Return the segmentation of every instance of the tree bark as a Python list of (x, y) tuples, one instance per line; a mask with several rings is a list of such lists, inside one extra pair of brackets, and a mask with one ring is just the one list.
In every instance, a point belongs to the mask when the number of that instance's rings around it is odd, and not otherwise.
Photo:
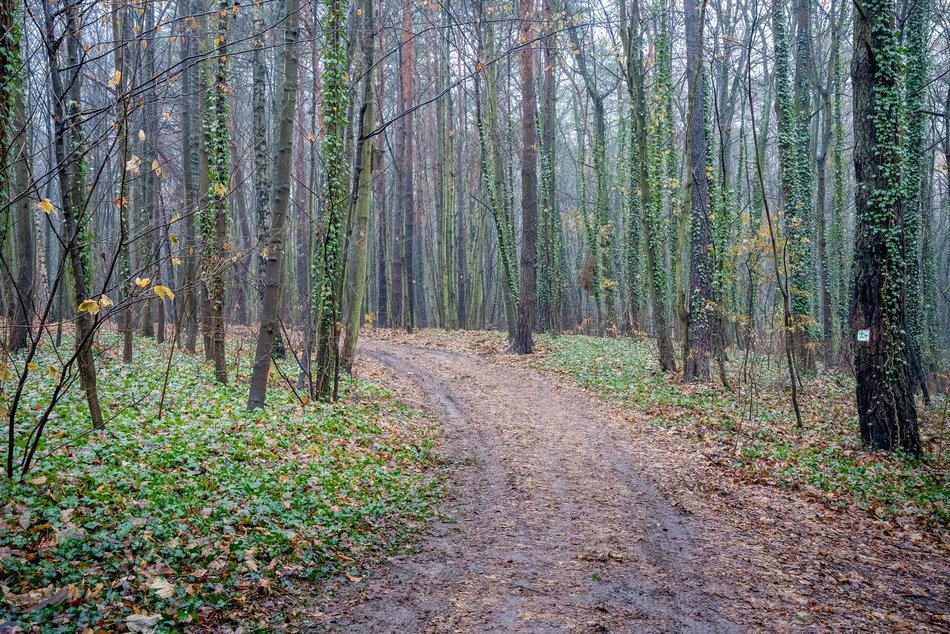
[(532, 334), (535, 325), (537, 308), (535, 263), (537, 250), (538, 218), (537, 162), (538, 150), (538, 138), (536, 125), (537, 115), (533, 46), (529, 44), (535, 35), (533, 0), (520, 0), (520, 30), (522, 46), (520, 57), (522, 103), (522, 157), (521, 180), (522, 244), (520, 258), (520, 289), (516, 333), (512, 346), (515, 353), (526, 354), (533, 352), (534, 345)]
[(375, 126), (376, 112), (374, 93), (375, 67), (374, 62), (374, 0), (363, 0), (363, 37), (365, 77), (363, 91), (363, 104), (360, 117), (360, 137), (357, 144), (356, 204), (355, 227), (355, 266), (353, 284), (349, 288), (347, 300), (349, 315), (341, 360), (343, 370), (350, 371), (355, 357), (367, 285), (369, 226), (373, 197), (373, 141), (366, 136)]
[(280, 331), (279, 313), (283, 283), (284, 245), (291, 188), (293, 138), (298, 85), (299, 54), (297, 50), (299, 35), (299, 0), (284, 0), (284, 13), (287, 17), (285, 26), (283, 47), (284, 65), (280, 120), (276, 150), (277, 154), (274, 204), (270, 228), (267, 233), (266, 262), (264, 273), (260, 327), (254, 359), (247, 407), (249, 411), (265, 407), (267, 384), (275, 341)]
[(851, 69), (854, 110), (854, 151), (856, 219), (855, 273), (851, 315), (851, 335), (855, 338), (860, 331), (868, 330), (867, 341), (857, 341), (854, 355), (857, 406), (862, 440), (867, 446), (877, 449), (903, 448), (915, 456), (922, 453), (919, 434), (908, 335), (902, 225), (901, 175), (902, 165), (900, 110), (902, 106), (901, 75), (901, 55), (895, 32), (895, 0), (866, 0), (854, 14), (854, 50)]
[[(74, 308), (89, 298), (87, 270), (80, 235), (83, 220), (84, 198), (84, 176), (82, 165), (80, 117), (82, 63), (80, 57), (80, 33), (79, 0), (71, 0), (66, 6), (68, 67), (72, 69), (68, 92), (64, 86), (58, 53), (60, 39), (56, 37), (52, 7), (47, 3), (43, 3), (45, 23), (45, 42), (48, 58), (52, 92), (51, 107), (55, 128), (53, 141), (63, 216), (63, 240), (73, 276), (74, 296)], [(81, 384), (86, 396), (93, 428), (99, 429), (105, 426), (98, 396), (96, 371), (92, 348), (96, 320), (90, 312), (76, 310), (74, 319), (75, 327), (75, 342)], [(63, 106), (69, 102), (68, 112)]]
[(706, 382), (710, 377), (709, 358), (712, 348), (712, 317), (710, 310), (712, 299), (712, 265), (710, 253), (711, 231), (709, 208), (707, 167), (707, 142), (704, 112), (705, 92), (703, 72), (703, 24), (705, 3), (701, 12), (696, 0), (684, 0), (684, 12), (687, 60), (688, 102), (688, 152), (691, 228), (689, 296), (684, 373), (684, 382)]

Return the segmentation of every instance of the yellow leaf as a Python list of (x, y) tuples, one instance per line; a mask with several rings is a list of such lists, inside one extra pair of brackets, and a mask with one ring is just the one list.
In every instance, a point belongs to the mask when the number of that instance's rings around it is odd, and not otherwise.
[(181, 264), (182, 262), (182, 260), (180, 258), (174, 257), (172, 258), (171, 259), (171, 263), (176, 266)]
[(50, 377), (54, 379), (59, 379), (60, 375), (59, 369), (52, 365), (48, 365), (48, 372)]
[(155, 285), (153, 289), (157, 296), (164, 299), (174, 300), (175, 296), (174, 294), (168, 287), (160, 285)]
[(145, 130), (139, 129), (138, 134), (139, 141), (144, 142), (146, 139), (146, 135), (144, 131)]
[(139, 172), (141, 159), (137, 155), (133, 155), (126, 163), (126, 168), (130, 173), (135, 174)]
[(0, 363), (0, 381), (8, 381), (13, 378), (13, 374), (11, 370), (6, 366)]
[(122, 74), (121, 70), (116, 70), (112, 78), (108, 82), (108, 86), (112, 88), (116, 87), (121, 82)]
[(37, 202), (37, 207), (41, 210), (47, 214), (49, 214), (53, 211), (54, 207), (50, 200), (47, 198), (43, 198), (38, 204)]
[(107, 296), (103, 294), (99, 297), (98, 303), (101, 308), (109, 307), (114, 305), (114, 302)]
[(179, 241), (176, 234), (169, 234), (169, 238), (170, 242), (174, 245), (177, 245)]
[(222, 197), (226, 196), (227, 192), (227, 188), (224, 184), (220, 182), (216, 182), (214, 186), (214, 191), (217, 196)]
[(156, 158), (152, 162), (152, 168), (157, 177), (161, 177), (162, 173), (162, 170)]
[(148, 286), (150, 282), (150, 278), (142, 278), (136, 277), (134, 282), (137, 287), (142, 288)]
[(95, 300), (87, 299), (80, 303), (78, 307), (78, 312), (87, 312), (90, 314), (95, 315), (99, 312), (100, 308), (99, 303)]

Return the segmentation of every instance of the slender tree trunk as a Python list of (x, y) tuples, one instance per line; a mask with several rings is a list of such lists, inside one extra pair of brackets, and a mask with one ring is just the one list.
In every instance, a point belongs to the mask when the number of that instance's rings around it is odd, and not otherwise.
[[(73, 278), (75, 308), (90, 298), (87, 270), (80, 235), (84, 213), (84, 171), (82, 167), (82, 157), (80, 117), (82, 62), (81, 57), (79, 0), (71, 0), (66, 6), (68, 67), (72, 70), (67, 90), (64, 85), (58, 54), (58, 44), (61, 40), (56, 36), (52, 8), (47, 2), (43, 4), (45, 23), (45, 42), (48, 58), (52, 93), (51, 106), (55, 129), (53, 141), (63, 216), (63, 239)], [(104, 420), (98, 398), (96, 369), (92, 349), (96, 320), (92, 312), (76, 310), (74, 319), (77, 356), (81, 384), (86, 396), (93, 428), (104, 428)], [(67, 101), (69, 105), (68, 112), (63, 106)]]
[(367, 285), (369, 229), (373, 188), (373, 140), (366, 136), (374, 127), (376, 116), (374, 93), (375, 67), (374, 62), (374, 0), (363, 0), (363, 27), (364, 67), (366, 74), (364, 79), (363, 102), (360, 118), (360, 137), (357, 144), (357, 154), (358, 164), (356, 178), (355, 255), (354, 281), (348, 292), (347, 302), (349, 314), (341, 361), (344, 370), (350, 371), (355, 357)]
[(553, 0), (543, 0), (543, 21), (545, 32), (543, 41), (542, 70), (540, 174), (540, 260), (538, 270), (541, 327), (556, 332), (560, 330), (560, 317), (562, 285), (560, 275), (559, 258), (561, 243), (560, 226), (556, 196), (555, 172), (556, 150), (555, 142), (556, 124), (556, 36), (551, 32), (555, 28)]
[(415, 61), (413, 33), (413, 3), (409, 0), (405, 0), (403, 8), (401, 51), (402, 99), (404, 144), (402, 150), (402, 180), (400, 184), (404, 227), (403, 234), (403, 258), (402, 267), (405, 273), (406, 293), (405, 325), (407, 332), (411, 333), (414, 329), (416, 288), (416, 272), (414, 263), (415, 235), (414, 164), (413, 154), (414, 138), (414, 114), (408, 111), (413, 105), (415, 89), (414, 84)]
[(339, 363), (340, 278), (342, 271), (341, 262), (344, 255), (344, 224), (346, 201), (346, 151), (345, 130), (348, 120), (347, 76), (348, 62), (344, 29), (345, 11), (342, 0), (329, 0), (325, 27), (328, 41), (324, 60), (323, 83), (323, 102), (326, 131), (323, 145), (324, 175), (324, 237), (317, 264), (319, 279), (315, 285), (319, 323), (317, 330), (317, 373), (313, 395), (322, 400), (336, 400), (338, 393)]
[[(16, 257), (12, 274), (14, 285), (10, 299), (14, 307), (7, 350), (14, 352), (25, 348), (31, 340), (34, 311), (34, 294), (36, 290), (34, 279), (35, 242), (33, 235), (33, 224), (32, 201), (35, 200), (29, 165), (31, 153), (27, 113), (22, 78), (9, 77), (5, 80), (13, 85), (0, 89), (9, 97), (9, 101), (0, 105), (0, 115), (4, 120), (0, 128), (0, 166), (12, 162), (12, 169), (9, 174), (0, 174), (0, 205), (12, 204), (11, 210)], [(21, 26), (13, 23), (21, 13), (10, 6), (10, 14), (3, 17), (4, 23), (0, 29), (0, 40), (9, 47), (1, 52), (16, 61), (11, 66), (19, 66), (21, 57), (20, 50)], [(9, 187), (6, 180), (10, 175), (13, 179)], [(8, 129), (7, 120), (12, 124)]]
[(230, 191), (230, 142), (228, 130), (229, 105), (228, 100), (230, 89), (228, 82), (228, 42), (230, 7), (225, 0), (220, 0), (217, 12), (216, 34), (212, 63), (213, 71), (205, 123), (205, 143), (208, 163), (209, 201), (203, 214), (204, 274), (206, 282), (208, 321), (206, 342), (210, 343), (211, 359), (214, 365), (216, 381), (226, 385), (228, 378), (225, 350), (225, 284), (224, 271), (230, 260), (227, 242), (228, 202)]
[(712, 316), (709, 308), (712, 301), (712, 265), (710, 253), (711, 233), (707, 169), (707, 142), (704, 112), (705, 92), (703, 52), (703, 27), (705, 0), (701, 12), (696, 0), (684, 0), (684, 13), (687, 59), (688, 103), (688, 119), (687, 123), (691, 229), (689, 293), (690, 297), (687, 324), (684, 382), (705, 382), (710, 378), (709, 357), (712, 350)]
[[(516, 334), (512, 346), (515, 353), (526, 354), (533, 352), (534, 343), (532, 337), (537, 311), (535, 259), (537, 251), (538, 213), (537, 167), (538, 139), (536, 126), (537, 114), (537, 102), (535, 88), (534, 51), (532, 46), (524, 44), (520, 53), (522, 104), (522, 159), (521, 180), (522, 242), (520, 258), (520, 288)], [(528, 43), (535, 36), (533, 0), (520, 0), (520, 26), (521, 42)]]
[(283, 49), (284, 65), (280, 120), (276, 149), (275, 194), (270, 230), (266, 234), (266, 265), (264, 273), (260, 327), (255, 353), (247, 407), (249, 411), (265, 406), (267, 385), (275, 339), (280, 331), (279, 318), (283, 278), (284, 248), (287, 219), (291, 193), (292, 156), (298, 82), (299, 54), (297, 50), (297, 42), (299, 38), (299, 0), (284, 0), (284, 13), (287, 17), (285, 25)]

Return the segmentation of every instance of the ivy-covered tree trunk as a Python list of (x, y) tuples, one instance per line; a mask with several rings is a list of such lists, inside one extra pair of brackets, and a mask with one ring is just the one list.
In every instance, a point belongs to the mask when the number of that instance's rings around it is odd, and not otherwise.
[[(475, 123), (477, 130), (481, 168), (482, 184), (488, 200), (489, 211), (496, 229), (502, 277), (502, 290), (509, 340), (514, 340), (515, 322), (514, 308), (518, 301), (518, 287), (514, 265), (515, 255), (511, 229), (504, 203), (506, 186), (501, 171), (497, 140), (493, 132), (497, 125), (497, 97), (494, 87), (497, 74), (487, 72), (484, 60), (492, 54), (492, 26), (480, 23), (478, 29), (478, 60), (479, 68), (474, 77)], [(483, 105), (481, 89), (483, 77), (486, 79), (486, 94)], [(488, 42), (487, 49), (483, 47), (482, 35)]]
[(835, 26), (834, 38), (837, 43), (832, 49), (833, 131), (833, 145), (831, 151), (832, 183), (830, 242), (829, 260), (835, 275), (834, 282), (828, 284), (833, 287), (835, 329), (839, 342), (838, 353), (840, 357), (846, 348), (850, 349), (850, 327), (848, 323), (850, 300), (848, 296), (850, 277), (845, 236), (845, 219), (848, 171), (845, 156), (846, 134), (843, 116), (843, 72), (840, 50), (841, 34), (848, 15), (849, 2), (842, 1)]
[(902, 221), (904, 157), (901, 134), (904, 97), (901, 87), (901, 50), (895, 31), (895, 0), (866, 0), (855, 10), (853, 55), (851, 70), (854, 110), (854, 162), (856, 181), (856, 229), (854, 293), (851, 308), (851, 336), (857, 338), (854, 359), (857, 405), (862, 440), (868, 447), (883, 449), (902, 448), (914, 455), (921, 454), (907, 317), (904, 225)]
[(831, 287), (829, 265), (829, 220), (827, 196), (827, 178), (830, 150), (834, 141), (834, 121), (832, 87), (838, 55), (839, 37), (835, 22), (837, 18), (837, 0), (831, 0), (830, 13), (832, 25), (831, 50), (824, 84), (815, 83), (817, 93), (820, 103), (821, 129), (816, 160), (816, 213), (815, 224), (817, 243), (816, 261), (817, 267), (818, 294), (821, 322), (822, 360), (826, 367), (832, 366), (835, 360), (834, 349), (835, 333), (833, 315), (834, 310)]
[(911, 358), (911, 373), (916, 387), (922, 387), (925, 402), (930, 400), (925, 379), (923, 353), (926, 343), (924, 306), (928, 299), (924, 295), (921, 253), (921, 235), (923, 208), (931, 203), (923, 197), (924, 185), (930, 171), (927, 166), (932, 160), (926, 136), (927, 116), (925, 112), (929, 87), (929, 0), (917, 0), (911, 4), (906, 29), (906, 97), (907, 131), (905, 143), (905, 199), (902, 210), (902, 226), (903, 224), (908, 334)]
[(319, 323), (317, 327), (317, 370), (313, 396), (322, 400), (335, 400), (338, 394), (340, 315), (339, 277), (341, 269), (344, 223), (346, 215), (346, 172), (345, 139), (347, 119), (347, 43), (344, 30), (345, 12), (346, 8), (343, 0), (328, 0), (325, 26), (327, 35), (323, 73), (323, 97), (324, 119), (326, 130), (323, 144), (324, 188), (323, 240), (317, 256), (317, 279), (314, 285)]
[[(622, 43), (625, 57), (624, 70), (631, 106), (631, 127), (632, 131), (626, 164), (630, 174), (628, 183), (625, 251), (626, 255), (627, 284), (631, 326), (637, 328), (639, 320), (641, 230), (644, 244), (646, 281), (657, 338), (661, 370), (676, 371), (668, 315), (668, 295), (663, 264), (663, 184), (655, 181), (663, 168), (650, 163), (662, 160), (659, 150), (651, 152), (650, 138), (651, 128), (648, 124), (645, 84), (645, 72), (642, 53), (641, 10), (639, 0), (634, 0), (628, 20), (626, 0), (622, 0), (619, 5)], [(659, 46), (658, 51), (656, 101), (651, 109), (654, 136), (661, 133), (666, 116), (667, 85), (663, 81), (667, 69), (661, 49), (665, 49), (662, 36), (657, 39)], [(660, 28), (665, 29), (662, 16)]]
[(709, 359), (712, 348), (712, 318), (710, 311), (712, 296), (711, 226), (709, 212), (706, 123), (704, 114), (705, 92), (703, 73), (703, 18), (695, 0), (684, 0), (685, 35), (687, 56), (688, 112), (687, 125), (691, 228), (689, 295), (684, 373), (684, 382), (706, 382), (710, 377)]
[(534, 65), (534, 48), (531, 42), (535, 33), (533, 0), (520, 0), (520, 37), (522, 44), (520, 55), (520, 65), (522, 100), (522, 158), (521, 181), (522, 240), (520, 258), (520, 287), (516, 333), (512, 345), (513, 351), (519, 354), (530, 354), (534, 348), (532, 333), (535, 325), (537, 308), (535, 267), (537, 250), (538, 218), (537, 161), (538, 150), (537, 119), (537, 106)]
[(296, 114), (299, 60), (297, 45), (299, 37), (299, 0), (285, 0), (283, 9), (286, 16), (283, 47), (284, 65), (280, 120), (276, 146), (276, 171), (274, 204), (270, 229), (265, 233), (266, 239), (266, 264), (264, 272), (260, 326), (255, 353), (247, 407), (249, 411), (265, 406), (266, 392), (274, 344), (280, 331), (279, 313), (284, 277), (283, 273), (286, 227), (291, 194), (291, 179), (294, 123)]
[(556, 197), (555, 174), (556, 148), (556, 83), (555, 76), (557, 39), (555, 33), (553, 0), (543, 0), (543, 21), (545, 32), (543, 42), (541, 94), (540, 171), (540, 198), (538, 284), (539, 311), (541, 327), (557, 333), (562, 328), (560, 319), (562, 287), (560, 262), (562, 242), (560, 220)]
[(815, 158), (811, 134), (814, 109), (812, 104), (814, 69), (812, 55), (811, 10), (813, 3), (809, 0), (795, 0), (794, 12), (796, 25), (794, 110), (794, 151), (796, 155), (794, 165), (796, 170), (794, 207), (786, 210), (786, 236), (791, 267), (795, 320), (795, 341), (801, 368), (807, 371), (814, 367), (815, 357), (811, 346), (818, 338), (815, 308), (818, 304), (816, 264), (814, 202), (815, 176), (814, 172)]
[(228, 41), (231, 6), (224, 0), (220, 0), (217, 8), (215, 34), (211, 57), (212, 78), (208, 87), (204, 129), (204, 135), (207, 158), (208, 190), (208, 201), (202, 217), (203, 261), (208, 314), (206, 342), (210, 343), (210, 351), (217, 381), (226, 385), (228, 378), (225, 350), (225, 284), (224, 271), (230, 261), (227, 239), (231, 157), (228, 125), (230, 88), (228, 82)]
[[(807, 346), (809, 335), (813, 330), (810, 313), (814, 285), (812, 277), (811, 209), (812, 183), (807, 176), (811, 169), (811, 159), (806, 156), (810, 146), (807, 131), (811, 111), (805, 113), (807, 99), (798, 100), (803, 93), (792, 86), (790, 50), (787, 19), (785, 13), (785, 3), (780, 0), (773, 0), (771, 12), (773, 37), (775, 49), (776, 119), (778, 128), (779, 164), (782, 194), (784, 226), (792, 312), (792, 336), (794, 357), (807, 365)], [(796, 85), (805, 79), (796, 72)], [(802, 21), (807, 25), (807, 17), (801, 17), (799, 27)], [(802, 10), (796, 10), (796, 16), (801, 16)], [(799, 9), (801, 0), (796, 0)], [(803, 11), (807, 16), (807, 5)]]

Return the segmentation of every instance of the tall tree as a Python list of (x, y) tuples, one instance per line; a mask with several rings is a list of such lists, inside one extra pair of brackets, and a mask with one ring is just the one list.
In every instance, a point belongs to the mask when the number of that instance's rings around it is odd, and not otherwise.
[(705, 114), (705, 96), (703, 32), (705, 1), (701, 12), (695, 0), (684, 0), (685, 35), (687, 58), (688, 105), (687, 129), (691, 228), (689, 296), (684, 373), (684, 382), (705, 382), (710, 377), (709, 358), (712, 348), (712, 316), (709, 309), (713, 298), (712, 291), (711, 230), (707, 168), (707, 142)]
[(902, 112), (904, 105), (901, 72), (901, 49), (895, 29), (895, 0), (864, 0), (854, 13), (854, 50), (851, 68), (854, 108), (854, 164), (856, 180), (855, 274), (851, 316), (851, 336), (858, 338), (854, 357), (857, 404), (862, 441), (872, 448), (891, 449), (900, 447), (917, 456), (921, 453), (908, 326), (904, 226), (902, 220), (903, 184)]
[(404, 324), (407, 332), (412, 332), (415, 324), (416, 300), (417, 290), (416, 286), (415, 247), (415, 211), (414, 156), (414, 115), (412, 108), (415, 97), (415, 52), (413, 28), (413, 1), (405, 0), (403, 6), (403, 18), (400, 48), (401, 76), (400, 91), (402, 115), (401, 135), (402, 139), (400, 161), (401, 165), (399, 194), (403, 225), (402, 258), (402, 266), (405, 282), (405, 291)]
[(341, 362), (344, 369), (350, 371), (355, 357), (367, 286), (367, 272), (369, 256), (369, 227), (373, 196), (373, 139), (369, 135), (375, 125), (376, 109), (374, 94), (375, 89), (374, 34), (374, 0), (363, 0), (362, 7), (363, 82), (363, 102), (359, 118), (360, 130), (356, 154), (358, 160), (354, 185), (355, 195), (354, 257), (355, 266), (353, 283), (348, 287), (347, 302), (349, 314)]
[[(812, 162), (808, 155), (810, 144), (808, 133), (808, 122), (811, 116), (807, 89), (797, 85), (805, 82), (807, 76), (802, 67), (807, 61), (807, 55), (802, 52), (796, 67), (795, 86), (792, 85), (790, 48), (785, 3), (780, 0), (773, 0), (771, 13), (775, 55), (776, 102), (775, 107), (779, 144), (779, 161), (787, 258), (790, 271), (789, 282), (793, 314), (792, 335), (795, 359), (807, 360), (807, 346), (812, 328), (810, 313), (813, 287), (812, 228), (811, 205), (812, 183), (809, 177)], [(808, 6), (802, 7), (802, 0), (796, 0), (796, 15), (799, 31), (808, 27)], [(799, 36), (797, 51), (809, 46)]]
[(207, 159), (208, 202), (202, 214), (203, 271), (207, 296), (206, 344), (210, 344), (210, 356), (214, 365), (216, 381), (227, 384), (228, 378), (225, 350), (225, 270), (229, 262), (227, 238), (228, 230), (231, 156), (228, 120), (229, 110), (228, 43), (231, 7), (226, 0), (219, 0), (216, 13), (215, 34), (212, 50), (210, 83), (206, 87), (207, 92), (204, 124), (204, 145)]
[(54, 124), (53, 146), (62, 212), (62, 239), (72, 275), (74, 296), (76, 356), (82, 387), (85, 393), (93, 428), (103, 428), (105, 424), (99, 401), (96, 370), (92, 347), (98, 312), (112, 303), (104, 295), (94, 297), (90, 290), (88, 251), (83, 228), (88, 219), (85, 197), (85, 173), (83, 157), (82, 104), (82, 81), (84, 57), (81, 41), (81, 0), (70, 0), (65, 7), (67, 60), (67, 82), (63, 80), (64, 71), (59, 56), (60, 43), (64, 40), (56, 32), (53, 8), (44, 2), (44, 37), (49, 66), (51, 90), (51, 108)]
[(929, 400), (922, 354), (926, 343), (925, 326), (925, 305), (928, 300), (924, 295), (921, 255), (921, 235), (923, 211), (931, 202), (923, 196), (929, 173), (928, 162), (933, 163), (926, 139), (926, 103), (929, 75), (929, 0), (918, 0), (910, 4), (906, 28), (906, 75), (905, 87), (906, 97), (907, 131), (905, 144), (906, 172), (904, 185), (906, 193), (902, 208), (902, 222), (903, 226), (908, 329), (912, 375), (916, 386), (922, 387), (925, 400)]
[(283, 52), (284, 62), (280, 118), (280, 126), (277, 134), (274, 203), (270, 228), (266, 234), (266, 265), (264, 274), (260, 326), (255, 354), (247, 407), (249, 411), (264, 407), (272, 354), (280, 329), (279, 315), (284, 277), (283, 272), (287, 218), (291, 194), (291, 177), (294, 127), (298, 86), (299, 54), (297, 50), (299, 35), (299, 0), (284, 0), (283, 11), (287, 18), (284, 28)]
[[(0, 264), (10, 275), (10, 328), (7, 348), (11, 353), (25, 348), (31, 339), (34, 310), (34, 252), (32, 205), (33, 189), (30, 177), (30, 150), (27, 109), (24, 93), (24, 67), (21, 53), (23, 32), (22, 23), (23, 12), (15, 2), (4, 2), (0, 7), (0, 65), (8, 74), (0, 90), (0, 208), (8, 208), (12, 227), (11, 243), (16, 259), (0, 258)], [(2, 232), (6, 231), (6, 226), (0, 233), (0, 246), (4, 243)]]
[(520, 38), (521, 42), (520, 61), (522, 100), (522, 158), (521, 181), (522, 241), (520, 257), (520, 289), (516, 333), (511, 347), (516, 353), (525, 354), (533, 352), (534, 344), (532, 336), (537, 314), (536, 281), (536, 263), (538, 228), (538, 178), (537, 171), (538, 139), (536, 123), (537, 117), (537, 102), (535, 84), (534, 59), (535, 13), (533, 0), (520, 0)]
[(323, 105), (326, 130), (323, 144), (324, 186), (323, 238), (317, 257), (317, 279), (313, 289), (316, 294), (317, 338), (317, 374), (313, 395), (323, 400), (335, 400), (338, 394), (339, 362), (340, 281), (346, 211), (346, 169), (345, 140), (347, 120), (347, 80), (348, 72), (347, 41), (344, 29), (345, 7), (343, 0), (328, 0), (325, 23), (327, 41), (323, 71)]
[(542, 63), (540, 133), (540, 186), (538, 288), (539, 310), (541, 326), (556, 332), (560, 330), (562, 293), (561, 264), (562, 251), (561, 226), (556, 193), (556, 106), (557, 88), (555, 75), (557, 38), (555, 32), (553, 0), (543, 0), (543, 23), (545, 32), (542, 42)]

